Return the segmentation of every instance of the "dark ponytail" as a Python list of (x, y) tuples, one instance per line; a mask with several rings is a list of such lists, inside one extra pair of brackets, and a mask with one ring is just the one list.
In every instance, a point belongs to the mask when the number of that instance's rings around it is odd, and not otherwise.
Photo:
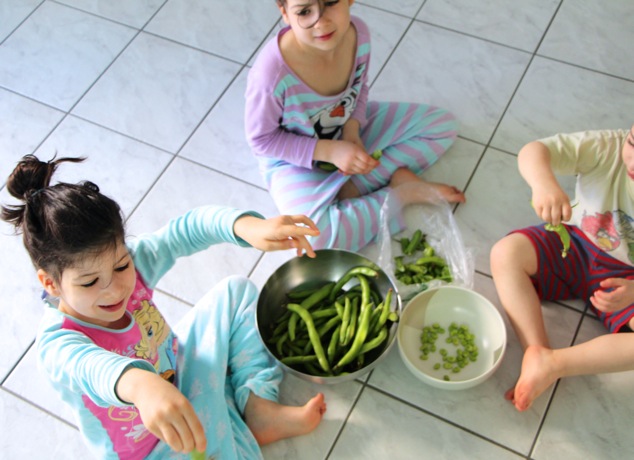
[(48, 162), (41, 161), (33, 155), (25, 155), (8, 178), (7, 189), (11, 195), (22, 202), (22, 204), (2, 206), (2, 219), (12, 224), (18, 233), (22, 233), (24, 244), (36, 269), (42, 268), (58, 280), (64, 270), (86, 257), (123, 243), (125, 234), (120, 207), (111, 199), (101, 194), (97, 186), (89, 181), (78, 184), (58, 183), (50, 186), (51, 178), (60, 164), (66, 162), (82, 162), (85, 158), (54, 158)]

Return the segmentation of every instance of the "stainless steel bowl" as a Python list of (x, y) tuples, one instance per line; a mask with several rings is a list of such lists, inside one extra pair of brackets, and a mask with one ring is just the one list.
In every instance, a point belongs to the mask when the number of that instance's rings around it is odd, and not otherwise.
[[(317, 257), (313, 259), (306, 256), (293, 258), (282, 265), (271, 275), (263, 287), (258, 300), (256, 318), (258, 333), (267, 350), (285, 371), (304, 380), (321, 384), (333, 384), (353, 380), (369, 372), (386, 356), (396, 341), (397, 323), (392, 323), (385, 345), (368, 352), (365, 366), (357, 371), (342, 375), (328, 377), (316, 376), (301, 372), (284, 364), (276, 358), (271, 345), (267, 343), (271, 336), (276, 322), (285, 312), (289, 301), (285, 294), (294, 289), (309, 289), (321, 286), (326, 282), (337, 281), (351, 268), (358, 266), (366, 266), (377, 270), (379, 274), (378, 278), (371, 281), (384, 298), (390, 287), (394, 291), (390, 309), (397, 312), (400, 318), (402, 306), (400, 297), (393, 282), (382, 269), (370, 260), (359, 254), (345, 250), (325, 249), (316, 251)], [(351, 281), (350, 285), (357, 284)]]

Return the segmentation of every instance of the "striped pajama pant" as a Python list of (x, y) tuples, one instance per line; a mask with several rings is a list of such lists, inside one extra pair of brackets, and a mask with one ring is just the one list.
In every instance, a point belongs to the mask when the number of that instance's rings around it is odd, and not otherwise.
[[(347, 176), (337, 172), (325, 172), (318, 168), (308, 169), (277, 160), (263, 159), (261, 165), (264, 180), (281, 214), (302, 214), (312, 218), (322, 233), (310, 241), (315, 249), (336, 248), (357, 251), (372, 242), (378, 234), (380, 222), (380, 211), (389, 191), (387, 187), (391, 177), (397, 169), (405, 167), (417, 174), (421, 173), (435, 162), (453, 143), (457, 135), (457, 125), (454, 116), (445, 110), (432, 106), (409, 103), (370, 102), (367, 107), (367, 122), (360, 133), (366, 149), (370, 153), (380, 149), (383, 153), (379, 166), (366, 175)], [(352, 180), (362, 196), (354, 199), (338, 200), (336, 195), (347, 180)], [(390, 225), (392, 232), (400, 231), (399, 223), (393, 221)]]

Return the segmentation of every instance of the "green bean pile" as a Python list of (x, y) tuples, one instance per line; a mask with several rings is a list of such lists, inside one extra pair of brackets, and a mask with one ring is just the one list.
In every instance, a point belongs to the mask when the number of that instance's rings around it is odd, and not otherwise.
[[(441, 348), (437, 351), (441, 355), (442, 362), (434, 363), (433, 370), (443, 370), (447, 372), (458, 373), (471, 362), (476, 362), (478, 355), (478, 348), (475, 342), (475, 337), (466, 325), (459, 326), (452, 321), (448, 329), (449, 333), (444, 342), (454, 346), (455, 354), (450, 354), (446, 348)], [(423, 360), (428, 360), (431, 354), (437, 352), (436, 342), (440, 335), (445, 334), (446, 330), (437, 323), (432, 324), (434, 325), (424, 327), (421, 336), (421, 353), (420, 358)], [(449, 374), (445, 374), (442, 380), (449, 381), (450, 379)]]
[(421, 230), (417, 229), (413, 234), (411, 239), (405, 237), (400, 239), (402, 255), (394, 257), (395, 267), (395, 277), (402, 283), (408, 285), (425, 283), (435, 279), (451, 282), (452, 276), (449, 268), (445, 260), (436, 254), (434, 249), (426, 240), (425, 236)]
[[(358, 266), (349, 270), (336, 282), (329, 282), (316, 289), (301, 291), (297, 290), (286, 293), (290, 302), (285, 306), (287, 310), (275, 324), (269, 343), (275, 356), (283, 363), (299, 371), (317, 376), (334, 376), (357, 371), (377, 356), (376, 351), (372, 357), (367, 353), (386, 344), (391, 324), (398, 321), (398, 313), (389, 309), (394, 291), (390, 288), (383, 299), (371, 280), (378, 277), (378, 272), (370, 267)], [(359, 283), (346, 291), (342, 287), (355, 278)]]

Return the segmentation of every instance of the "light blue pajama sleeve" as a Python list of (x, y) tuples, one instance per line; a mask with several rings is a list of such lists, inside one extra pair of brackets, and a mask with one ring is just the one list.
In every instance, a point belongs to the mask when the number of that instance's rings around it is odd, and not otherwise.
[(218, 206), (203, 206), (191, 210), (185, 214), (168, 222), (165, 226), (155, 232), (148, 234), (144, 234), (127, 242), (130, 251), (137, 269), (148, 286), (152, 288), (156, 286), (161, 277), (175, 264), (176, 259), (202, 251), (215, 244), (230, 243), (245, 247), (250, 246), (245, 241), (235, 235), (233, 231), (234, 222), (241, 216), (248, 215), (263, 218), (259, 213), (241, 211), (236, 209)]
[[(40, 323), (37, 336), (36, 347), (38, 358), (38, 364), (49, 377), (51, 383), (57, 387), (66, 389), (62, 394), (85, 394), (98, 405), (105, 407), (112, 405), (119, 406), (128, 404), (118, 398), (115, 391), (116, 383), (126, 367), (132, 366), (155, 372), (154, 368), (149, 362), (142, 360), (134, 360), (106, 350), (97, 345), (85, 335), (76, 331), (59, 328), (65, 316), (53, 305), (47, 305), (44, 316)], [(73, 405), (77, 405), (77, 401), (62, 396), (65, 401)]]

